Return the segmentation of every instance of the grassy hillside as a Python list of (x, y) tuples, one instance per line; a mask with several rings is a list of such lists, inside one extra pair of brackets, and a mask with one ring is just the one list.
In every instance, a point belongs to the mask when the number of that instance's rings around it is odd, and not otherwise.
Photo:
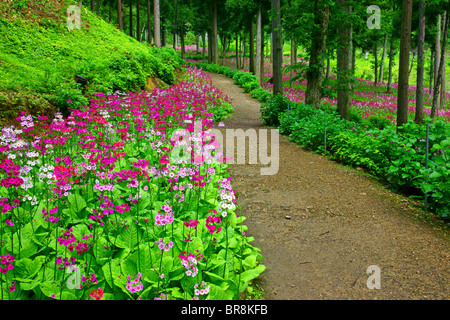
[[(161, 86), (174, 83), (174, 72), (182, 61), (172, 48), (158, 49), (135, 40), (99, 18), (93, 13), (83, 7), (81, 11), (81, 28), (68, 31), (66, 14), (68, 6), (79, 1), (5, 0), (0, 3), (0, 123), (4, 124), (9, 119), (15, 116), (17, 111), (26, 111), (33, 114), (49, 112), (56, 109), (67, 112), (68, 108), (86, 104), (95, 92), (130, 91), (138, 91), (145, 88), (148, 79), (153, 77), (153, 81)], [(85, 87), (75, 81), (75, 75), (79, 75), (89, 80)]]

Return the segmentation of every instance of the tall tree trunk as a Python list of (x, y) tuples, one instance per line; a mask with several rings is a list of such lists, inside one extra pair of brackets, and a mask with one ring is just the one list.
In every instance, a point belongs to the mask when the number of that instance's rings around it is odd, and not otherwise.
[(385, 36), (383, 46), (383, 52), (381, 61), (380, 65), (379, 80), (380, 82), (384, 82), (383, 81), (384, 74), (383, 76), (384, 70), (384, 63), (386, 55), (387, 48), (388, 34), (385, 34)]
[(219, 64), (219, 60), (218, 39), (218, 26), (217, 5), (217, 1), (214, 1), (213, 5), (212, 26), (212, 35), (213, 55), (213, 63), (218, 65)]
[(202, 32), (202, 58), (204, 61), (206, 54), (206, 46), (207, 48), (206, 41), (206, 37), (205, 32)]
[[(291, 38), (291, 66), (295, 64), (296, 64), (296, 60), (295, 55), (296, 47), (294, 38)], [(290, 76), (291, 80), (294, 76), (294, 72), (293, 68), (290, 72)], [(291, 87), (293, 86), (293, 82), (291, 81)]]
[(185, 43), (184, 26), (184, 21), (182, 16), (181, 18), (180, 35), (181, 53), (181, 57), (184, 58), (185, 54)]
[[(440, 100), (441, 96), (440, 93), (441, 83), (446, 80), (444, 79), (443, 78), (443, 71), (445, 67), (445, 58), (443, 60), (441, 56), (438, 72), (437, 78), (435, 82), (433, 96), (432, 106), (431, 113), (430, 115), (432, 119), (434, 119), (436, 111), (440, 108), (438, 104)], [(447, 13), (444, 23), (443, 39), (441, 48), (442, 52), (445, 52), (446, 48), (449, 20), (449, 15)]]
[(330, 15), (329, 5), (325, 1), (319, 0), (315, 0), (314, 23), (318, 27), (313, 31), (313, 35), (310, 54), (310, 64), (307, 73), (307, 87), (305, 97), (305, 104), (312, 105), (319, 108), (322, 95), (323, 62), (324, 55), (326, 48), (328, 24), (329, 23)]
[(240, 33), (236, 32), (236, 69), (238, 70), (240, 69), (239, 64), (240, 66), (239, 59), (239, 53), (240, 49), (239, 42), (239, 34)]
[(403, 0), (402, 9), (401, 39), (400, 48), (398, 87), (397, 119), (397, 127), (399, 127), (406, 123), (408, 119), (408, 91), (409, 87), (408, 80), (409, 55), (410, 47), (411, 31), (412, 9), (413, 0)]
[(249, 71), (254, 74), (255, 74), (255, 39), (254, 24), (252, 19), (249, 24), (249, 62), (250, 66), (249, 67)]
[(178, 4), (177, 0), (175, 0), (175, 13), (173, 27), (173, 48), (176, 49), (177, 39), (177, 31), (178, 13)]
[(409, 74), (410, 75), (414, 65), (414, 61), (417, 54), (417, 50), (414, 50), (413, 52), (413, 56), (411, 62), (411, 64), (409, 68), (408, 74), (408, 78), (409, 78)]
[(274, 43), (273, 32), (271, 32), (270, 37), (270, 60), (271, 64), (273, 62), (274, 48)]
[(147, 42), (150, 44), (152, 41), (152, 31), (151, 27), (152, 23), (151, 18), (151, 1), (149, 0), (147, 0), (147, 19), (148, 31)]
[(255, 74), (260, 82), (261, 83), (262, 83), (263, 77), (262, 62), (261, 64), (263, 53), (263, 45), (262, 16), (262, 12), (261, 7), (259, 7), (257, 12), (256, 27), (257, 31), (256, 48), (256, 57)]
[(421, 0), (419, 3), (419, 20), (418, 43), (418, 51), (417, 74), (416, 101), (415, 122), (422, 123), (424, 115), (423, 107), (424, 103), (424, 79), (425, 49), (425, 43), (424, 45), (425, 37), (425, 1)]
[[(441, 91), (440, 106), (442, 107), (446, 105), (446, 68), (444, 67), (442, 71), (442, 76)], [(446, 60), (446, 50), (442, 50), (441, 55), (441, 59), (445, 60), (444, 61), (444, 66), (446, 66), (447, 65)], [(444, 21), (446, 18), (446, 14), (447, 16), (448, 12), (445, 12), (444, 15)], [(442, 33), (444, 33), (446, 31), (443, 29)], [(445, 28), (445, 25), (443, 25), (443, 28)]]
[(326, 70), (326, 74), (325, 78), (328, 79), (330, 77), (331, 67), (331, 60), (330, 56), (331, 52), (331, 49), (328, 50), (327, 59)]
[(121, 0), (117, 0), (117, 6), (118, 20), (118, 24), (119, 30), (123, 31), (123, 19), (122, 8), (122, 4)]
[(378, 39), (375, 40), (374, 49), (374, 59), (375, 65), (374, 64), (375, 71), (374, 69), (375, 82), (374, 80), (375, 86), (376, 86), (378, 82)]
[(343, 6), (342, 8), (343, 12), (346, 17), (345, 20), (339, 23), (338, 30), (339, 45), (337, 49), (337, 81), (338, 85), (337, 98), (337, 106), (338, 112), (343, 119), (349, 120), (349, 114), (352, 101), (351, 98), (351, 75), (352, 35), (352, 28), (350, 20), (351, 7), (348, 4), (348, 0), (338, 0), (338, 5)]
[(140, 27), (140, 11), (139, 0), (136, 0), (136, 37), (137, 41), (139, 41), (141, 40)]
[(94, 12), (95, 10), (95, 0), (91, 0), (91, 4), (90, 2), (91, 6), (91, 11)]
[(281, 94), (283, 93), (282, 74), (282, 57), (281, 34), (281, 29), (280, 31), (281, 23), (280, 0), (272, 0), (272, 9), (275, 15), (275, 16), (272, 20), (272, 31), (274, 39), (274, 46), (273, 69), (273, 95)]
[(208, 63), (211, 64), (213, 60), (212, 61), (213, 53), (213, 49), (212, 38), (211, 31), (209, 31), (208, 34)]
[(388, 78), (387, 89), (387, 93), (391, 93), (392, 87), (392, 72), (394, 53), (394, 34), (391, 34), (390, 45), (389, 57)]
[(430, 61), (429, 78), (429, 94), (431, 95), (432, 90), (433, 88), (434, 70), (434, 54), (433, 50), (430, 49)]
[(129, 5), (129, 36), (132, 37), (133, 37), (133, 23), (132, 6), (132, 1), (130, 0)]

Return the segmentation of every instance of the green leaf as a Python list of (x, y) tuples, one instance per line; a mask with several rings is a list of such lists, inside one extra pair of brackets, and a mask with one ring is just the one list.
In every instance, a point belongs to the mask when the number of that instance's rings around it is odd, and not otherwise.
[(73, 213), (80, 214), (86, 206), (86, 202), (85, 201), (80, 195), (76, 194), (70, 194), (67, 199), (70, 205), (70, 209)]
[(26, 258), (19, 260), (15, 263), (15, 275), (19, 278), (32, 279), (38, 272), (41, 268), (44, 261), (45, 261), (45, 257), (43, 256), (39, 256), (33, 259)]

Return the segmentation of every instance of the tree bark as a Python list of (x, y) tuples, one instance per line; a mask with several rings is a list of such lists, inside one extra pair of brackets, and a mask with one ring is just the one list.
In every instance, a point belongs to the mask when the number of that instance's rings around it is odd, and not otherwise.
[(346, 17), (345, 20), (339, 23), (338, 30), (339, 45), (337, 49), (337, 81), (338, 85), (337, 98), (337, 106), (338, 112), (343, 119), (349, 120), (349, 114), (352, 101), (351, 98), (351, 59), (352, 51), (351, 47), (352, 37), (352, 28), (349, 16), (351, 9), (348, 4), (348, 0), (338, 0), (338, 5), (342, 5), (343, 12)]
[(121, 0), (117, 0), (117, 6), (118, 20), (118, 24), (119, 30), (123, 31), (123, 21), (122, 8), (122, 4)]
[(392, 87), (392, 72), (394, 53), (394, 36), (395, 35), (391, 34), (390, 44), (389, 59), (388, 76), (387, 93), (391, 93)]
[(130, 1), (129, 6), (129, 36), (132, 37), (133, 37), (133, 23), (132, 6), (132, 1)]
[[(432, 106), (430, 117), (434, 119), (436, 112), (439, 108), (438, 102), (439, 103), (441, 97), (440, 93), (441, 83), (446, 80), (444, 79), (443, 78), (443, 71), (445, 67), (445, 59), (440, 58), (440, 62), (437, 77), (434, 87)], [(444, 21), (444, 26), (442, 46), (441, 48), (442, 52), (445, 52), (446, 48), (447, 36), (448, 32), (449, 18), (450, 15), (446, 14), (446, 18)]]
[(254, 74), (255, 74), (255, 39), (254, 24), (252, 20), (251, 20), (249, 24), (249, 71)]
[(95, 0), (91, 0), (91, 4), (90, 2), (91, 6), (91, 11), (94, 12), (95, 10)]
[(375, 69), (374, 73), (375, 79), (374, 81), (375, 85), (376, 86), (378, 82), (378, 39), (376, 39), (374, 46), (374, 58), (375, 66), (374, 64)]
[(312, 105), (316, 107), (320, 107), (320, 101), (322, 97), (323, 60), (324, 54), (326, 49), (327, 37), (327, 33), (330, 15), (329, 5), (320, 0), (316, 0), (315, 3), (314, 18), (314, 22), (318, 27), (313, 31), (313, 35), (310, 53), (310, 64), (307, 73), (307, 87), (305, 97), (305, 104)]
[(262, 67), (263, 45), (262, 23), (262, 12), (261, 7), (259, 7), (257, 13), (256, 27), (257, 31), (256, 48), (256, 59), (255, 70), (255, 74), (260, 82), (261, 84), (263, 79), (262, 72), (263, 74)]
[(273, 69), (273, 95), (283, 94), (282, 71), (282, 57), (281, 34), (281, 25), (280, 0), (272, 0), (272, 8), (274, 12), (275, 16), (272, 21), (272, 29), (274, 46)]
[(218, 27), (217, 22), (218, 24), (217, 17), (217, 1), (214, 1), (213, 6), (212, 32), (213, 58), (213, 63), (218, 65), (219, 63), (219, 59), (218, 40)]
[(204, 61), (206, 54), (206, 37), (205, 32), (202, 32), (202, 58)]
[(154, 42), (156, 47), (160, 48), (161, 46), (161, 33), (160, 14), (160, 0), (154, 0)]
[(185, 44), (184, 27), (184, 22), (183, 17), (181, 17), (181, 21), (180, 36), (181, 53), (181, 57), (184, 58), (185, 54)]
[(385, 37), (383, 47), (383, 52), (381, 61), (380, 65), (379, 80), (381, 82), (383, 82), (383, 76), (384, 78), (383, 72), (384, 74), (384, 63), (386, 55), (387, 48), (388, 34), (386, 34)]
[[(442, 79), (443, 79), (441, 83), (441, 91), (440, 106), (445, 106), (446, 104), (446, 68), (444, 67), (442, 71)], [(446, 50), (442, 50), (441, 55), (441, 59), (445, 60), (444, 61), (443, 63), (445, 67), (446, 65)], [(444, 21), (446, 18), (447, 12), (445, 12), (444, 15)], [(443, 33), (446, 31), (444, 30), (441, 32)], [(443, 28), (445, 28), (445, 25), (443, 25)]]
[(137, 41), (140, 41), (141, 37), (140, 30), (140, 11), (139, 0), (136, 0), (136, 37)]
[(424, 113), (423, 109), (424, 105), (424, 79), (425, 49), (425, 43), (424, 45), (425, 37), (425, 1), (421, 0), (419, 3), (419, 19), (418, 42), (418, 52), (417, 75), (416, 100), (415, 123), (422, 123), (424, 117)]
[(236, 69), (238, 70), (240, 69), (239, 56), (240, 47), (239, 42), (239, 34), (240, 33), (236, 32)]
[(397, 127), (399, 127), (406, 123), (408, 119), (408, 91), (409, 87), (408, 78), (409, 57), (411, 33), (412, 8), (413, 0), (403, 0), (402, 9), (401, 39), (400, 48), (398, 87), (397, 119)]

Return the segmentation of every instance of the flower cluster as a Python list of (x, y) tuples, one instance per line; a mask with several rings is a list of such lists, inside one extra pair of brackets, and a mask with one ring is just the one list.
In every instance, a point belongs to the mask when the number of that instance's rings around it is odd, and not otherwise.
[(48, 213), (45, 207), (42, 210), (43, 216), (46, 222), (47, 221), (48, 221), (52, 223), (57, 223), (59, 220), (59, 218), (55, 217), (54, 214), (58, 212), (58, 208), (55, 206), (54, 208), (49, 210), (49, 212)]
[(217, 230), (215, 224), (221, 222), (221, 218), (218, 216), (209, 215), (206, 220), (206, 228), (207, 228), (209, 233), (214, 234), (212, 233), (217, 233), (221, 231), (221, 227), (217, 227)]
[(141, 281), (142, 275), (139, 271), (137, 275), (132, 281), (130, 275), (128, 275), (126, 289), (132, 293), (134, 293), (139, 292), (143, 290), (143, 285)]
[(187, 252), (185, 251), (179, 254), (179, 258), (181, 259), (181, 263), (185, 269), (186, 271), (186, 275), (189, 276), (195, 277), (198, 273), (197, 262), (203, 257), (199, 251), (198, 249), (197, 251), (198, 255), (196, 257), (194, 254), (190, 253), (186, 256)]
[(95, 300), (101, 300), (103, 297), (104, 291), (100, 288), (99, 287), (96, 291), (95, 288), (89, 295), (89, 297)]
[(14, 269), (13, 263), (14, 261), (15, 260), (13, 255), (7, 254), (5, 255), (1, 255), (0, 258), (0, 264), (4, 266), (5, 267), (0, 267), (1, 270), (0, 270), (2, 274), (5, 274)]
[(210, 286), (209, 285), (207, 286), (206, 282), (202, 281), (200, 285), (200, 287), (198, 283), (197, 282), (194, 286), (194, 291), (195, 297), (194, 295), (193, 300), (200, 300), (200, 296), (204, 296), (208, 295), (210, 290)]
[(173, 243), (171, 240), (166, 246), (165, 241), (163, 238), (161, 238), (157, 241), (155, 241), (155, 244), (158, 244), (158, 248), (161, 250), (168, 251), (173, 247)]

